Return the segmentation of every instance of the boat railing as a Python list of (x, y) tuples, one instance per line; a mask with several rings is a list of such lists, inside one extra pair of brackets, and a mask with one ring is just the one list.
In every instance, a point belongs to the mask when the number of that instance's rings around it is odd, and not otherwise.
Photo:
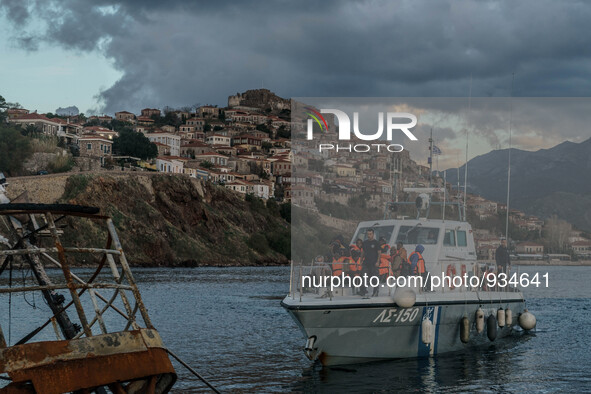
[[(6, 299), (7, 303), (14, 299), (16, 294), (41, 293), (51, 312), (43, 324), (33, 326), (27, 334), (15, 341), (11, 337), (7, 342), (0, 328), (0, 340), (5, 346), (28, 343), (46, 329), (55, 331), (56, 339), (72, 339), (116, 332), (143, 329), (154, 329), (129, 266), (113, 221), (110, 217), (99, 215), (96, 208), (54, 204), (50, 205), (36, 204), (0, 204), (0, 234), (5, 241), (0, 246), (0, 292)], [(105, 246), (80, 245), (72, 232), (87, 231), (92, 243), (105, 242)], [(12, 308), (11, 315), (31, 312)], [(25, 272), (32, 272), (32, 279), (26, 280)], [(82, 260), (86, 264), (83, 270), (79, 265)], [(13, 271), (22, 271), (24, 275), (16, 275)], [(23, 316), (11, 316), (15, 321)]]

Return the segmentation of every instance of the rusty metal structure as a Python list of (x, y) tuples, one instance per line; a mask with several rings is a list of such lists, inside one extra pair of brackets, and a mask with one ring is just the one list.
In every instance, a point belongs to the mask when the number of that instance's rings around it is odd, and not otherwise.
[[(59, 204), (50, 205), (9, 202), (0, 200), (0, 280), (0, 295), (4, 300), (22, 294), (40, 293), (51, 310), (44, 323), (33, 327), (27, 334), (13, 344), (8, 343), (0, 325), (0, 377), (8, 381), (0, 393), (108, 393), (167, 393), (176, 381), (176, 374), (160, 336), (153, 326), (133, 276), (112, 219), (100, 214), (98, 208)], [(76, 231), (75, 221), (92, 221), (99, 224), (102, 231), (96, 239), (104, 238), (105, 247), (68, 245), (68, 231)], [(16, 268), (23, 268), (31, 271), (34, 282), (15, 285), (12, 280), (6, 281), (6, 275)], [(93, 266), (76, 274), (72, 263), (80, 260), (80, 255), (91, 261)], [(55, 340), (34, 341), (40, 336), (55, 336)], [(7, 324), (3, 317), (1, 324)]]

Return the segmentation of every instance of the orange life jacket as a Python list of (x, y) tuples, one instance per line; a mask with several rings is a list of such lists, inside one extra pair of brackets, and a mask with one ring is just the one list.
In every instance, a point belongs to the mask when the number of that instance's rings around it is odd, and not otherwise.
[(354, 261), (349, 257), (345, 256), (341, 256), (338, 260), (333, 259), (332, 266), (333, 276), (339, 276), (343, 273), (346, 266), (350, 266), (348, 265)]
[(362, 270), (361, 253), (362, 250), (355, 244), (351, 244), (353, 245), (350, 245), (350, 250), (353, 251), (357, 251), (359, 252), (358, 256), (359, 256), (357, 259), (351, 258), (352, 261), (350, 262), (351, 264), (349, 265), (351, 273), (352, 272), (359, 272)]
[(425, 269), (425, 263), (424, 259), (420, 253), (416, 251), (413, 251), (408, 258), (408, 261), (410, 265), (412, 265), (411, 258), (416, 253), (419, 257), (416, 268), (415, 272), (412, 274), (422, 274), (426, 272)]
[(379, 272), (378, 270), (379, 275), (389, 274), (390, 272), (390, 263), (391, 259), (389, 254), (390, 250), (390, 246), (386, 244), (380, 247), (381, 251), (379, 264), (378, 269), (379, 267)]
[(383, 275), (391, 273), (390, 272), (390, 256), (387, 254), (382, 253), (380, 256), (379, 271), (379, 275)]

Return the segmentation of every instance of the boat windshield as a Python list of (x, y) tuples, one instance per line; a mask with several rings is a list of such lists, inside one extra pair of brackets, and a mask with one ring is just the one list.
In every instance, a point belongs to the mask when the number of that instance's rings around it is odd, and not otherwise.
[(394, 228), (393, 224), (390, 226), (376, 226), (360, 227), (353, 240), (354, 243), (356, 239), (360, 238), (365, 241), (367, 238), (367, 230), (372, 229), (375, 231), (375, 240), (379, 240), (383, 237), (389, 244)]
[(404, 244), (421, 244), (428, 245), (437, 243), (439, 235), (439, 228), (426, 227), (418, 226), (401, 226), (399, 233), (398, 232), (397, 242), (401, 242)]

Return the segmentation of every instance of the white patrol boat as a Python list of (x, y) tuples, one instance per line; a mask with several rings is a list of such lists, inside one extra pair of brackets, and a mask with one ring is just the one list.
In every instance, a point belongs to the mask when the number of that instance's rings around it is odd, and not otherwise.
[[(373, 229), (377, 240), (383, 238), (395, 249), (397, 242), (402, 242), (409, 256), (419, 244), (424, 246), (425, 268), (431, 279), (427, 280), (425, 288), (418, 286), (392, 287), (384, 283), (380, 284), (379, 295), (371, 298), (359, 296), (353, 287), (330, 288), (330, 283), (325, 287), (311, 285), (310, 277), (318, 279), (331, 272), (330, 263), (315, 262), (308, 266), (292, 266), (290, 292), (280, 303), (294, 319), (307, 340), (304, 351), (309, 359), (318, 360), (325, 365), (335, 365), (404, 358), (427, 357), (443, 353), (458, 351), (477, 344), (489, 343), (507, 336), (519, 325), (526, 331), (535, 327), (535, 317), (525, 309), (525, 301), (521, 292), (516, 287), (503, 282), (497, 272), (495, 264), (477, 261), (472, 228), (468, 222), (421, 218), (366, 221), (359, 224), (351, 240), (351, 245), (359, 238), (365, 241), (367, 230)], [(456, 277), (455, 281), (440, 281), (444, 276)], [(519, 277), (518, 272), (508, 272), (507, 283), (512, 276)]]

